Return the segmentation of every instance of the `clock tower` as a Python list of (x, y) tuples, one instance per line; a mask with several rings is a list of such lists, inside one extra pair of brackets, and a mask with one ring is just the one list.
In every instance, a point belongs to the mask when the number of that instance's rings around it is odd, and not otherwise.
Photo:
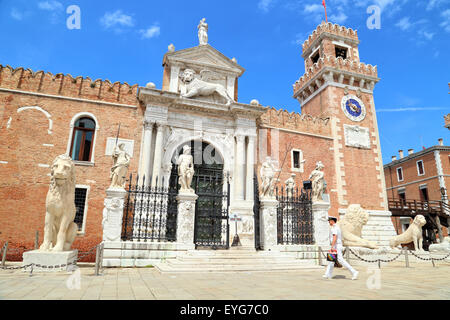
[(328, 192), (337, 192), (338, 206), (338, 213), (329, 213), (344, 215), (349, 204), (360, 204), (370, 215), (369, 223), (363, 231), (363, 237), (388, 246), (388, 239), (396, 234), (391, 221), (388, 206), (379, 136), (373, 93), (375, 85), (379, 80), (376, 67), (361, 62), (358, 48), (359, 42), (357, 31), (341, 26), (323, 22), (309, 37), (302, 46), (305, 63), (305, 74), (294, 85), (294, 98), (300, 102), (302, 114), (330, 118), (332, 126), (333, 149), (324, 151), (334, 153), (334, 177), (328, 177)]

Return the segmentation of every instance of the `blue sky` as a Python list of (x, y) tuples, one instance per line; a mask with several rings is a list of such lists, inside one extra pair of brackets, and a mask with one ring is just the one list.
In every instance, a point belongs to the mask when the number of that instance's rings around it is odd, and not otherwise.
[[(157, 1), (127, 0), (92, 1), (84, 0), (0, 0), (0, 31), (2, 42), (0, 49), (0, 64), (59, 73), (144, 85), (150, 81), (162, 88), (162, 59), (168, 45), (173, 43), (177, 50), (196, 46), (198, 41), (196, 28), (200, 19), (206, 16), (209, 27), (209, 43), (230, 58), (235, 57), (246, 70), (239, 84), (239, 101), (247, 103), (256, 98), (264, 105), (300, 112), (299, 103), (293, 99), (292, 85), (304, 72), (304, 64), (301, 55), (301, 44), (324, 18), (322, 0), (279, 0), (177, 1), (173, 0)], [(450, 98), (448, 86), (450, 78), (450, 0), (326, 0), (329, 21), (359, 30), (361, 62), (377, 65), (381, 80), (374, 90), (384, 162), (390, 162), (391, 155), (396, 155), (399, 149), (407, 150), (413, 148), (418, 151), (437, 144), (437, 138), (444, 138), (445, 144), (450, 145), (450, 131), (444, 128), (443, 115), (450, 113)], [(81, 10), (81, 30), (70, 30), (66, 27), (67, 9), (71, 5), (78, 5)], [(370, 16), (366, 9), (371, 5), (377, 5), (381, 10), (381, 29), (370, 30), (365, 23)]]

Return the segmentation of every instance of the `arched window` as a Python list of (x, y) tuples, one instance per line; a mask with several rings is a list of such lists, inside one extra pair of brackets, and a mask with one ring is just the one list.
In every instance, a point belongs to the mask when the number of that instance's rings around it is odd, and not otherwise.
[(90, 162), (92, 157), (96, 127), (95, 121), (91, 118), (83, 117), (76, 121), (74, 127), (72, 137), (72, 141), (70, 155), (73, 160), (76, 161)]

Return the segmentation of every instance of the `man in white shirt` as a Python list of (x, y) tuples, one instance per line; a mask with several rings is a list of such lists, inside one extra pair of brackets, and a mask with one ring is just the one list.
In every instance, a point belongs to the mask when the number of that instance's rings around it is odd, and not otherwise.
[[(331, 248), (330, 252), (337, 253), (338, 261), (341, 265), (349, 270), (352, 274), (352, 280), (356, 280), (359, 273), (353, 268), (352, 268), (348, 262), (344, 260), (342, 252), (343, 248), (342, 236), (340, 228), (337, 224), (337, 218), (331, 217), (328, 220), (331, 227), (330, 230), (330, 236)], [(329, 262), (327, 267), (326, 272), (323, 278), (327, 279), (331, 279), (334, 268), (335, 262)]]

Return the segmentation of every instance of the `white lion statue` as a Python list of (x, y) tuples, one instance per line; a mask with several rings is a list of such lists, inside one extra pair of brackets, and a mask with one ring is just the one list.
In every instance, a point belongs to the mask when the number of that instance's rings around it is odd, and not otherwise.
[(44, 240), (39, 251), (50, 252), (57, 252), (70, 251), (73, 242), (74, 242), (78, 229), (74, 221), (76, 213), (75, 201), (75, 167), (71, 158), (65, 155), (61, 155), (56, 158), (53, 163), (51, 169), (51, 183), (46, 200), (46, 211), (44, 233)]
[(362, 238), (362, 229), (364, 225), (366, 225), (369, 219), (369, 214), (358, 204), (353, 204), (349, 206), (345, 215), (338, 224), (340, 227), (342, 232), (343, 244), (344, 246), (359, 247), (363, 247), (373, 249), (378, 249), (378, 246), (373, 242), (366, 240)]
[[(234, 101), (230, 96), (226, 90), (223, 85), (208, 82), (204, 81), (205, 76), (201, 75), (202, 79), (198, 79), (194, 70), (190, 69), (186, 69), (180, 76), (181, 79), (184, 84), (181, 91), (181, 96), (185, 98), (190, 98), (198, 96), (209, 96), (215, 93), (219, 94), (222, 97), (227, 101), (226, 105), (228, 106), (232, 104)], [(207, 74), (207, 71), (203, 71), (202, 74)]]
[(431, 244), (429, 247), (429, 251), (432, 252), (440, 252), (449, 253), (450, 251), (450, 237), (445, 237), (443, 242), (441, 243), (435, 244)]
[(426, 223), (426, 218), (422, 215), (417, 215), (414, 219), (412, 224), (404, 233), (399, 235), (395, 237), (390, 240), (390, 247), (395, 248), (402, 244), (407, 244), (413, 242), (414, 244), (415, 251), (423, 251), (423, 237), (422, 228)]

